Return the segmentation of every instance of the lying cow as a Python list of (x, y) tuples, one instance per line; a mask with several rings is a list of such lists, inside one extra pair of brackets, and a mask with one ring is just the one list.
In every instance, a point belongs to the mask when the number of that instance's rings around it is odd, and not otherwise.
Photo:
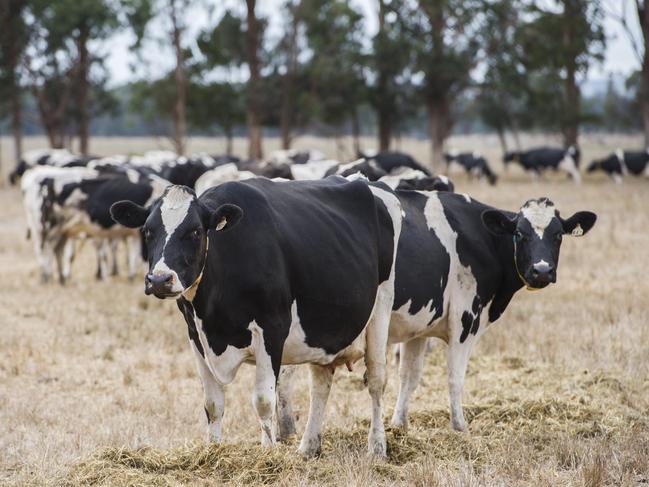
[(453, 164), (457, 164), (465, 171), (472, 176), (482, 179), (485, 178), (491, 185), (495, 185), (497, 181), (497, 177), (490, 168), (485, 158), (479, 152), (454, 152), (452, 151), (444, 154), (445, 159), (448, 169)]
[[(596, 214), (586, 211), (578, 212), (564, 220), (553, 203), (546, 198), (534, 199), (526, 202), (517, 213), (495, 209), (463, 195), (441, 192), (397, 191), (405, 215), (396, 257), (395, 297), (389, 331), (389, 343), (401, 343), (399, 376), (400, 380), (398, 400), (391, 422), (394, 427), (406, 427), (409, 401), (421, 378), (426, 347), (430, 336), (438, 338), (448, 343), (448, 377), (452, 427), (459, 431), (467, 430), (461, 400), (466, 369), (471, 351), (488, 326), (501, 316), (515, 293), (522, 288), (541, 289), (556, 281), (560, 246), (564, 235), (582, 236), (592, 228), (596, 220)], [(293, 429), (289, 386), (280, 384), (280, 429)]]
[(617, 184), (622, 183), (624, 175), (630, 174), (636, 176), (643, 175), (649, 178), (649, 150), (636, 152), (619, 150), (604, 159), (593, 161), (586, 170), (589, 173), (600, 170), (608, 174)]
[(580, 184), (581, 180), (581, 176), (578, 169), (580, 157), (580, 152), (578, 148), (571, 146), (567, 149), (547, 148), (542, 148), (534, 149), (522, 152), (518, 151), (507, 152), (503, 159), (506, 167), (511, 162), (517, 162), (526, 171), (531, 173), (535, 179), (542, 173), (547, 170), (561, 170), (569, 174), (576, 184)]
[(382, 397), (385, 381), (387, 328), (394, 295), (393, 261), (401, 225), (401, 210), (395, 196), (382, 188), (370, 188), (366, 182), (334, 178), (318, 181), (277, 183), (262, 177), (239, 182), (229, 182), (205, 192), (197, 199), (192, 189), (178, 186), (168, 187), (161, 199), (148, 209), (125, 200), (112, 206), (111, 213), (115, 221), (132, 228), (143, 227), (150, 267), (145, 279), (146, 293), (161, 298), (175, 298), (187, 323), (190, 340), (204, 388), (209, 440), (220, 441), (224, 400), (224, 386), (233, 380), (241, 363), (256, 363), (253, 403), (261, 423), (262, 445), (276, 442), (271, 422), (275, 411), (275, 387), (281, 364), (311, 363), (311, 402), (307, 426), (298, 451), (309, 457), (320, 452), (320, 433), (334, 368), (365, 356), (372, 412), (368, 443), (370, 453), (385, 456), (386, 447), (382, 416)]

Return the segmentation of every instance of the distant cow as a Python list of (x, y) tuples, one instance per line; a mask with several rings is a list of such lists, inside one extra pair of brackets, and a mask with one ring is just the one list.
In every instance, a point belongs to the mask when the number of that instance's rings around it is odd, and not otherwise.
[(266, 160), (266, 162), (276, 165), (281, 165), (286, 164), (290, 165), (295, 164), (301, 165), (313, 161), (320, 161), (325, 159), (325, 155), (321, 152), (316, 150), (303, 150), (290, 149), (286, 150), (279, 150), (272, 152)]
[(636, 175), (643, 175), (649, 178), (649, 149), (644, 151), (635, 152), (618, 150), (604, 159), (593, 161), (588, 167), (587, 172), (590, 173), (600, 170), (607, 174), (617, 183), (622, 183), (623, 176), (627, 174)]
[(253, 403), (260, 420), (263, 445), (276, 442), (271, 422), (275, 412), (275, 387), (281, 364), (311, 363), (311, 403), (307, 425), (298, 451), (309, 457), (319, 453), (323, 416), (335, 366), (352, 362), (365, 355), (368, 385), (373, 407), (368, 444), (370, 453), (385, 457), (386, 447), (382, 416), (382, 397), (385, 381), (387, 327), (394, 294), (393, 261), (401, 223), (401, 210), (395, 196), (382, 188), (370, 188), (367, 183), (335, 177), (319, 181), (275, 182), (262, 178), (222, 184), (203, 193), (198, 199), (189, 187), (171, 186), (154, 206), (146, 208), (127, 201), (115, 204), (111, 211), (115, 221), (133, 228), (143, 227), (148, 253), (149, 271), (145, 278), (146, 294), (175, 299), (188, 325), (189, 336), (204, 388), (209, 440), (220, 441), (224, 403), (224, 386), (233, 380), (241, 363), (256, 363)]
[(380, 178), (387, 175), (387, 171), (380, 167), (375, 160), (359, 159), (358, 160), (346, 163), (342, 163), (331, 167), (325, 174), (325, 176), (337, 175), (345, 177), (357, 174), (361, 174), (366, 177), (369, 181), (376, 181)]
[[(441, 192), (396, 191), (405, 214), (397, 250), (394, 305), (389, 330), (389, 343), (401, 343), (398, 401), (391, 422), (394, 427), (406, 427), (409, 401), (421, 378), (426, 345), (429, 337), (439, 338), (448, 344), (448, 377), (452, 426), (457, 431), (467, 430), (462, 407), (462, 394), (466, 369), (472, 348), (488, 327), (502, 315), (514, 294), (522, 288), (540, 289), (556, 281), (560, 247), (564, 235), (582, 236), (592, 228), (597, 216), (585, 210), (563, 220), (554, 204), (546, 198), (533, 199), (526, 202), (517, 213), (495, 209), (463, 195)], [(282, 383), (280, 403), (283, 409), (279, 415), (285, 422), (291, 420), (290, 388)]]
[(38, 166), (69, 167), (85, 166), (91, 157), (82, 156), (72, 153), (65, 149), (38, 149), (24, 152), (19, 163), (9, 175), (9, 180), (12, 185), (17, 184), (19, 180), (28, 169)]
[(239, 181), (255, 177), (256, 175), (249, 171), (239, 171), (235, 163), (229, 163), (217, 167), (204, 173), (196, 182), (194, 188), (198, 197), (208, 189), (219, 185), (229, 181)]
[(397, 151), (382, 151), (377, 153), (365, 154), (362, 151), (359, 156), (370, 161), (374, 161), (381, 169), (387, 173), (391, 173), (398, 168), (403, 168), (405, 167), (421, 171), (430, 176), (431, 175), (430, 171), (408, 154)]
[(471, 175), (480, 179), (485, 178), (491, 185), (495, 185), (497, 181), (497, 177), (490, 168), (485, 158), (480, 153), (473, 151), (475, 152), (465, 152), (461, 153), (455, 152), (449, 152), (444, 154), (445, 159), (448, 167), (453, 163), (457, 164), (465, 171)]
[(406, 168), (404, 169), (379, 178), (378, 181), (387, 185), (394, 190), (442, 191), (454, 192), (454, 185), (450, 179), (443, 175), (435, 176), (431, 176), (415, 169)]
[(525, 171), (529, 172), (536, 178), (543, 172), (547, 170), (561, 170), (569, 174), (575, 183), (579, 184), (582, 180), (579, 171), (580, 152), (578, 148), (572, 146), (567, 149), (547, 148), (541, 148), (524, 151), (514, 151), (505, 153), (503, 160), (506, 166), (511, 162), (517, 162)]

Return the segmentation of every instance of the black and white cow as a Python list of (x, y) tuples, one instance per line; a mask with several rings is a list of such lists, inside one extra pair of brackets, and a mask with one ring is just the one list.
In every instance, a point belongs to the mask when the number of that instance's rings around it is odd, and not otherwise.
[(325, 155), (321, 152), (317, 150), (305, 150), (289, 149), (287, 150), (277, 150), (271, 153), (265, 161), (271, 164), (278, 165), (288, 164), (289, 165), (296, 164), (300, 165), (309, 162), (325, 160)]
[(379, 166), (376, 161), (362, 158), (355, 161), (340, 164), (333, 166), (325, 173), (325, 177), (333, 175), (337, 175), (345, 177), (351, 176), (355, 174), (361, 174), (366, 177), (369, 181), (376, 181), (380, 178), (387, 175), (389, 173)]
[(378, 179), (378, 181), (387, 185), (394, 190), (407, 190), (430, 191), (443, 191), (454, 192), (454, 184), (449, 178), (443, 175), (435, 176), (428, 175), (416, 169), (405, 168), (402, 170), (397, 170), (392, 173)]
[(457, 164), (465, 171), (471, 175), (480, 179), (485, 178), (491, 185), (495, 185), (497, 181), (497, 176), (490, 168), (485, 158), (479, 152), (457, 152), (451, 151), (444, 154), (448, 169), (452, 164)]
[[(410, 397), (420, 381), (426, 347), (430, 337), (439, 338), (448, 344), (448, 378), (452, 425), (455, 430), (466, 431), (462, 405), (462, 393), (466, 369), (471, 351), (488, 326), (500, 317), (515, 293), (523, 287), (540, 290), (556, 280), (560, 247), (564, 235), (580, 236), (588, 232), (596, 222), (596, 215), (585, 210), (563, 220), (553, 203), (546, 198), (534, 199), (526, 202), (517, 213), (495, 209), (463, 195), (443, 192), (397, 191), (405, 215), (397, 252), (394, 302), (389, 331), (389, 343), (401, 343), (399, 375), (400, 380), (398, 400), (391, 422), (394, 427), (406, 427)], [(289, 431), (293, 428), (289, 385), (282, 384), (280, 388), (280, 428)]]
[(573, 181), (578, 185), (581, 181), (581, 176), (579, 170), (580, 152), (578, 148), (571, 146), (567, 149), (549, 148), (545, 147), (524, 151), (512, 151), (505, 154), (503, 161), (506, 167), (511, 162), (517, 162), (525, 171), (530, 172), (535, 179), (542, 173), (547, 170), (561, 170), (569, 174)]
[(370, 161), (374, 161), (381, 169), (387, 173), (391, 173), (398, 168), (409, 168), (421, 171), (428, 175), (432, 175), (429, 170), (408, 154), (398, 151), (381, 151), (377, 153), (366, 153), (360, 152), (359, 156)]
[(220, 441), (225, 385), (231, 382), (242, 362), (256, 363), (253, 403), (260, 419), (263, 444), (274, 444), (273, 423), (276, 400), (275, 387), (281, 364), (311, 363), (311, 402), (307, 426), (298, 451), (309, 457), (319, 453), (323, 416), (335, 366), (366, 358), (369, 390), (373, 405), (369, 439), (369, 453), (385, 456), (386, 448), (382, 416), (382, 394), (384, 386), (388, 323), (394, 295), (393, 262), (401, 224), (401, 210), (397, 198), (385, 188), (370, 188), (365, 181), (348, 181), (339, 177), (317, 181), (275, 182), (262, 178), (226, 183), (205, 192), (197, 199), (192, 189), (171, 185), (159, 201), (147, 209), (128, 201), (116, 203), (111, 210), (114, 219), (125, 226), (144, 228), (150, 269), (145, 279), (146, 293), (162, 298), (175, 298), (187, 323), (190, 340), (204, 388), (209, 440)]
[(249, 171), (240, 171), (234, 163), (228, 163), (217, 167), (206, 172), (198, 178), (194, 186), (195, 193), (198, 197), (208, 189), (230, 181), (239, 181), (256, 177), (256, 175)]
[(17, 184), (20, 179), (28, 169), (40, 166), (65, 167), (84, 167), (92, 157), (87, 157), (72, 153), (65, 149), (38, 149), (25, 152), (21, 156), (21, 160), (10, 174), (9, 179), (11, 185)]
[(617, 184), (622, 183), (624, 175), (629, 174), (637, 176), (642, 175), (649, 178), (649, 150), (634, 152), (636, 151), (623, 151), (619, 149), (604, 159), (593, 161), (586, 170), (590, 173), (600, 170), (608, 174)]

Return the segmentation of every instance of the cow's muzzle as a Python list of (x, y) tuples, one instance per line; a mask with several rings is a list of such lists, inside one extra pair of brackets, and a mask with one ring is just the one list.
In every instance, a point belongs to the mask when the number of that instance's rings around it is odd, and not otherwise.
[(164, 273), (148, 274), (145, 277), (145, 295), (153, 295), (161, 299), (178, 296), (177, 295), (181, 293), (173, 289), (175, 282), (175, 276), (169, 272)]

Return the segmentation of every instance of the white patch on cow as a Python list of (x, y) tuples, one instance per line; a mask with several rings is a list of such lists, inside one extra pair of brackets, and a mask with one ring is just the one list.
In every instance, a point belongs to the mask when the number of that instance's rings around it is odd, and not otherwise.
[(554, 206), (547, 200), (543, 199), (539, 201), (533, 200), (525, 204), (521, 209), (521, 213), (529, 222), (536, 234), (542, 239), (545, 230), (555, 216), (556, 210)]
[(322, 365), (327, 365), (334, 361), (335, 355), (328, 354), (323, 348), (311, 347), (306, 344), (306, 336), (298, 314), (297, 302), (294, 300), (291, 306), (291, 322), (290, 329), (284, 345), (282, 359), (282, 364), (316, 363)]
[(472, 156), (475, 159), (477, 159), (481, 157), (481, 153), (477, 151), (473, 151)]
[(469, 195), (465, 193), (460, 193), (460, 195), (464, 198), (467, 203), (471, 203), (472, 200), (471, 199)]
[(208, 189), (222, 184), (229, 181), (240, 181), (256, 177), (256, 175), (249, 171), (239, 171), (235, 163), (229, 163), (217, 167), (211, 170), (206, 172), (198, 178), (195, 184), (195, 190), (198, 197)]
[[(421, 336), (427, 324), (431, 322), (437, 310), (433, 305), (432, 299), (413, 315), (409, 310), (412, 304), (412, 300), (409, 300), (398, 309), (392, 312), (388, 344), (405, 342), (417, 336)], [(431, 333), (434, 327), (430, 327)]]
[(583, 229), (580, 224), (577, 224), (571, 233), (571, 236), (578, 237), (584, 236), (583, 235), (584, 233)]
[(581, 184), (581, 176), (578, 169), (575, 161), (572, 155), (569, 154), (570, 151), (568, 151), (563, 159), (558, 163), (558, 168), (568, 173), (576, 184)]
[(181, 187), (177, 186), (172, 186), (163, 197), (160, 209), (162, 220), (166, 235), (165, 245), (167, 243), (177, 228), (180, 226), (187, 216), (190, 205), (194, 198), (194, 196)]
[(361, 164), (365, 161), (364, 157), (359, 159), (348, 163), (342, 164), (337, 168), (336, 174), (341, 174), (349, 169), (350, 169), (354, 168), (357, 164)]
[(294, 180), (315, 180), (323, 178), (328, 170), (341, 163), (335, 160), (311, 160), (304, 164), (295, 164), (291, 165), (290, 170)]
[(543, 259), (541, 259), (541, 260), (533, 264), (533, 266), (534, 268), (548, 266), (549, 264)]
[(396, 170), (385, 176), (381, 177), (378, 181), (382, 182), (387, 185), (392, 189), (395, 190), (401, 182), (403, 180), (420, 179), (426, 177), (426, 174), (420, 170), (409, 168), (400, 168)]
[(256, 368), (255, 375), (255, 382), (252, 401), (260, 421), (261, 431), (261, 444), (265, 446), (271, 446), (275, 444), (274, 420), (276, 400), (276, 377), (272, 365), (272, 360), (266, 349), (263, 331), (254, 320), (248, 327), (252, 335), (251, 342), (251, 346), (254, 352)]
[(438, 175), (438, 177), (444, 184), (448, 185), (449, 183), (449, 178), (447, 176), (443, 175)]
[(210, 346), (204, 329), (202, 320), (194, 313), (194, 320), (198, 336), (205, 355), (205, 361), (215, 380), (222, 385), (226, 385), (232, 382), (240, 366), (246, 361), (250, 360), (253, 356), (252, 347), (239, 348), (228, 345), (222, 354), (216, 355)]
[(616, 184), (622, 184), (623, 182), (623, 176), (617, 173), (613, 173), (611, 177)]

